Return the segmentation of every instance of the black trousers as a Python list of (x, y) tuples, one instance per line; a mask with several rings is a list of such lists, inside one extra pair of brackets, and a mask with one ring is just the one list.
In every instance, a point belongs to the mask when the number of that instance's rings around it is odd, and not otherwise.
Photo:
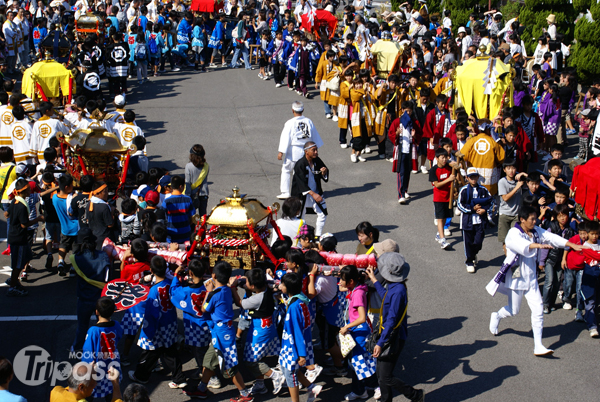
[(178, 384), (186, 381), (185, 375), (183, 374), (182, 367), (182, 363), (177, 352), (176, 344), (174, 344), (168, 348), (158, 348), (155, 350), (142, 350), (139, 362), (135, 371), (135, 377), (142, 381), (146, 381), (149, 380), (151, 374), (159, 358), (162, 356), (162, 360), (167, 370), (171, 372), (172, 377), (172, 381)]
[(112, 94), (119, 95), (126, 91), (127, 76), (123, 76), (125, 77), (109, 77), (109, 83), (111, 91)]
[(284, 64), (278, 62), (273, 65), (274, 67), (274, 79), (276, 83), (283, 83), (286, 73), (286, 69)]
[[(485, 235), (485, 230), (483, 224), (473, 225), (473, 230), (463, 230), (463, 241), (465, 252), (466, 264), (470, 264), (474, 263), (475, 257), (481, 249), (482, 245)], [(481, 218), (485, 220), (485, 217)]]
[(392, 402), (393, 396), (393, 388), (394, 388), (411, 401), (418, 395), (416, 389), (393, 376), (394, 369), (404, 346), (405, 340), (397, 340), (400, 344), (398, 353), (388, 357), (385, 360), (377, 359), (376, 374), (377, 374), (381, 395), (380, 402)]
[(291, 70), (289, 70), (288, 73), (288, 87), (290, 88), (297, 89), (297, 85), (295, 72)]

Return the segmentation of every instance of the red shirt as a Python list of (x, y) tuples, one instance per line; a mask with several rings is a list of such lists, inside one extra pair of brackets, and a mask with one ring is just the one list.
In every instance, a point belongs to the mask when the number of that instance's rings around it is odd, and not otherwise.
[[(571, 270), (579, 270), (583, 269), (585, 264), (584, 261), (584, 257), (582, 252), (577, 252), (573, 250), (569, 250), (567, 254), (566, 260), (567, 264), (567, 268)], [(569, 239), (570, 242), (576, 244), (583, 244), (579, 235), (576, 235)]]
[(125, 265), (122, 271), (121, 270), (121, 275), (120, 279), (125, 280), (131, 283), (138, 283), (143, 277), (145, 271), (150, 271), (150, 265), (146, 262), (135, 262), (137, 263), (129, 264)]
[(438, 188), (432, 183), (437, 182), (442, 182), (446, 180), (452, 173), (452, 168), (448, 165), (440, 168), (437, 164), (430, 169), (429, 174), (429, 180), (432, 184), (433, 188), (433, 202), (444, 202), (448, 203), (450, 199), (450, 194), (451, 182), (449, 182), (443, 186)]

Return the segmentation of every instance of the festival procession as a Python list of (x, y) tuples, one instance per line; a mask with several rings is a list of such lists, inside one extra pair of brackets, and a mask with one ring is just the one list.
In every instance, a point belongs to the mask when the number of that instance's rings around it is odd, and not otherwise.
[[(294, 402), (376, 400), (438, 401), (597, 398), (600, 201), (600, 77), (597, 26), (600, 8), (594, 1), (560, 2), (401, 1), (275, 0), (39, 0), (0, 0), (0, 184), (2, 188), (0, 319), (0, 402), (122, 401), (129, 402), (206, 400), (240, 402), (287, 400)], [(525, 300), (532, 315), (519, 313)]]

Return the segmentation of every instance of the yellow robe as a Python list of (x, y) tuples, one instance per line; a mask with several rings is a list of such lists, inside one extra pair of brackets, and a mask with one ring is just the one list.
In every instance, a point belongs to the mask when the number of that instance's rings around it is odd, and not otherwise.
[[(333, 107), (337, 107), (339, 101), (340, 93), (340, 89), (334, 91), (328, 88), (329, 93), (327, 101), (329, 105)], [(340, 66), (334, 63), (332, 70), (326, 75), (325, 80), (328, 82), (332, 80), (337, 74), (341, 79), (342, 69)], [(340, 86), (341, 88), (341, 81)]]
[(329, 65), (328, 61), (325, 56), (325, 51), (321, 56), (320, 60), (317, 67), (315, 74), (315, 83), (319, 84), (320, 96), (322, 101), (328, 101), (329, 91), (326, 86), (327, 81), (326, 77), (329, 71)]
[(377, 100), (377, 105), (375, 118), (374, 125), (374, 134), (378, 136), (386, 135), (387, 118), (388, 114), (388, 105), (393, 104), (395, 107), (396, 112), (396, 116), (398, 116), (399, 106), (399, 93), (398, 89), (392, 90), (388, 89), (383, 91), (381, 95)]
[(367, 132), (366, 135), (371, 137), (373, 130), (375, 111), (373, 104), (369, 100), (368, 92), (363, 89), (358, 90), (352, 89), (350, 91), (350, 98), (353, 106), (353, 110), (351, 118), (352, 132), (353, 137), (361, 137), (361, 119), (364, 119)]
[(338, 127), (342, 129), (348, 129), (349, 114), (350, 94), (350, 82), (343, 80), (340, 84), (340, 95), (338, 99), (337, 111), (338, 121)]

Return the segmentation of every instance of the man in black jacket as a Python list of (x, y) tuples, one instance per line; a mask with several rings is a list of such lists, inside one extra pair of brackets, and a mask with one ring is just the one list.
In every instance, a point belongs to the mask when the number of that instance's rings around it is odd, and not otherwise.
[(304, 146), (304, 156), (294, 165), (294, 174), (292, 182), (291, 196), (299, 198), (303, 200), (302, 219), (306, 213), (307, 208), (312, 208), (317, 215), (317, 221), (315, 229), (315, 236), (320, 236), (326, 220), (327, 210), (324, 198), (321, 184), (321, 180), (327, 182), (329, 178), (327, 168), (323, 162), (318, 156), (318, 147), (314, 142), (308, 141)]

